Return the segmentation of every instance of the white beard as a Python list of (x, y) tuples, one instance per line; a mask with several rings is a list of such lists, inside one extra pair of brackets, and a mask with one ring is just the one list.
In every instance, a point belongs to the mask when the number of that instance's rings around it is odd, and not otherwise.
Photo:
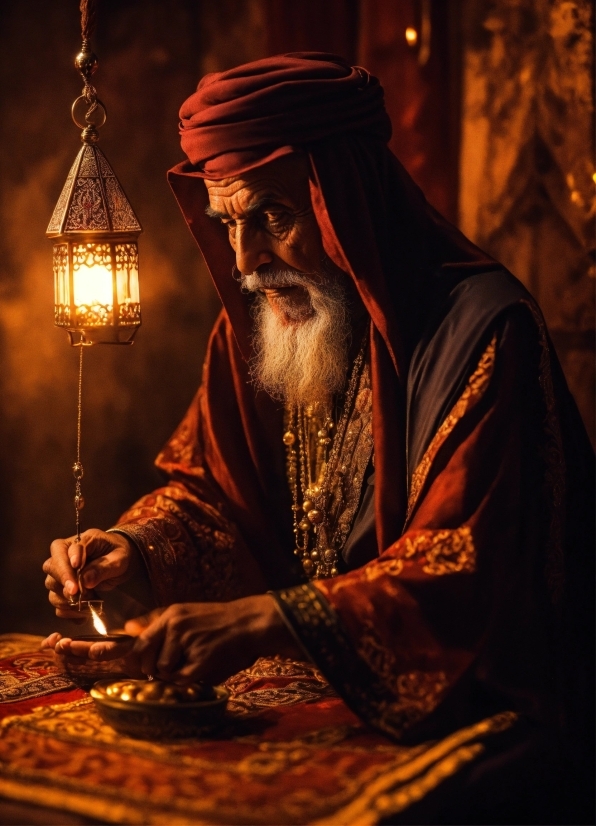
[(264, 390), (274, 398), (292, 406), (304, 405), (329, 406), (334, 394), (342, 391), (346, 382), (351, 326), (345, 291), (339, 283), (322, 274), (317, 277), (318, 283), (301, 273), (284, 271), (263, 275), (255, 274), (241, 278), (243, 289), (256, 292), (262, 286), (282, 286), (299, 285), (307, 291), (310, 299), (310, 308), (294, 308), (290, 299), (278, 300), (278, 305), (283, 307), (285, 319), (276, 314), (263, 293), (257, 292), (254, 308), (255, 328), (253, 343), (255, 354), (251, 363), (251, 374), (256, 387)]

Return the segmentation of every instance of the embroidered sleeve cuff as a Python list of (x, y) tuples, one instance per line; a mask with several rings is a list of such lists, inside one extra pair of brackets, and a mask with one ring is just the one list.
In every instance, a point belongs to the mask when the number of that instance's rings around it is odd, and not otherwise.
[(166, 606), (172, 602), (172, 584), (174, 577), (172, 569), (175, 564), (175, 557), (169, 541), (164, 534), (152, 520), (148, 520), (144, 523), (129, 523), (119, 524), (110, 530), (111, 532), (120, 533), (134, 543), (141, 555), (145, 564), (151, 585), (152, 593), (156, 606)]
[(354, 712), (373, 726), (394, 737), (401, 733), (388, 723), (384, 710), (392, 699), (368, 665), (357, 654), (338, 615), (317, 588), (310, 584), (304, 584), (272, 593), (289, 628), (324, 676)]

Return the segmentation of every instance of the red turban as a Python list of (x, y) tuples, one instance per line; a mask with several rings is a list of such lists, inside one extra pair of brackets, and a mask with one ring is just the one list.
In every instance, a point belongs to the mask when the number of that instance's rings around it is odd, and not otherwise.
[[(252, 351), (252, 322), (249, 296), (242, 294), (231, 274), (235, 261), (225, 228), (204, 214), (209, 199), (202, 178), (216, 179), (239, 174), (297, 149), (306, 152), (311, 165), (311, 198), (327, 256), (353, 279), (371, 318), (371, 358), (376, 469), (379, 495), (375, 499), (379, 545), (384, 549), (401, 534), (405, 503), (405, 377), (410, 356), (432, 304), (432, 293), (443, 282), (495, 267), (493, 262), (436, 212), (386, 145), (392, 131), (379, 81), (362, 68), (352, 67), (334, 54), (296, 53), (272, 57), (206, 76), (181, 108), (182, 147), (190, 160), (170, 170), (169, 179), (186, 220), (201, 249), (223, 303), (225, 325), (214, 332), (207, 364), (203, 411), (211, 472), (235, 508), (235, 518), (245, 534), (257, 539), (272, 571), (278, 566), (280, 527), (276, 528), (270, 500), (271, 491), (278, 488), (284, 460), (278, 433), (282, 425), (278, 405), (251, 387), (246, 362)], [(227, 397), (220, 378), (226, 373), (233, 385), (234, 398)], [(238, 428), (242, 433), (234, 443), (229, 434)], [(231, 409), (237, 409), (236, 425), (231, 425)]]
[(180, 112), (181, 147), (197, 171), (212, 179), (234, 175), (287, 153), (297, 146), (305, 147), (339, 135), (358, 134), (387, 143), (391, 135), (391, 124), (383, 103), (383, 91), (377, 79), (361, 67), (352, 67), (339, 57), (316, 53), (294, 53), (258, 61), (223, 72), (206, 75), (200, 82), (196, 92), (183, 103)]

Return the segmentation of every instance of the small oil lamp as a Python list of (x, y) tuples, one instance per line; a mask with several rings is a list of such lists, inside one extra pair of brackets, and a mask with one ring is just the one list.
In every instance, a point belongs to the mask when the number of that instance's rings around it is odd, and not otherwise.
[[(72, 681), (79, 687), (87, 690), (99, 680), (106, 679), (121, 679), (127, 676), (123, 659), (120, 657), (112, 660), (93, 660), (89, 659), (78, 662), (71, 660), (57, 660), (57, 664)], [(104, 642), (109, 642), (121, 644), (134, 642), (135, 637), (122, 633), (108, 632), (106, 625), (102, 618), (103, 610), (103, 602), (99, 600), (84, 600), (80, 602), (78, 610), (92, 620), (95, 633), (76, 635), (71, 640), (91, 643)], [(126, 652), (130, 649), (130, 645), (126, 648)]]
[(87, 616), (91, 619), (95, 634), (76, 635), (71, 639), (95, 642), (113, 642), (118, 643), (131, 642), (135, 639), (132, 635), (116, 632), (109, 633), (102, 617), (103, 613), (103, 601), (99, 600), (83, 600), (80, 604), (79, 611)]

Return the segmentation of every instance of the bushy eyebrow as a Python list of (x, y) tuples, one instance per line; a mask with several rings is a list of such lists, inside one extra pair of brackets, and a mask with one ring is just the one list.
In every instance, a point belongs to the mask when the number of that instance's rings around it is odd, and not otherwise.
[(215, 210), (208, 204), (205, 209), (205, 214), (209, 217), (215, 219), (221, 219), (228, 216), (227, 214)]
[[(266, 207), (275, 206), (282, 207), (283, 205), (270, 196), (265, 196), (246, 208), (245, 213), (248, 216), (255, 214)], [(208, 217), (221, 220), (230, 217), (228, 213), (223, 213), (213, 209), (209, 204), (205, 209), (205, 213)]]

